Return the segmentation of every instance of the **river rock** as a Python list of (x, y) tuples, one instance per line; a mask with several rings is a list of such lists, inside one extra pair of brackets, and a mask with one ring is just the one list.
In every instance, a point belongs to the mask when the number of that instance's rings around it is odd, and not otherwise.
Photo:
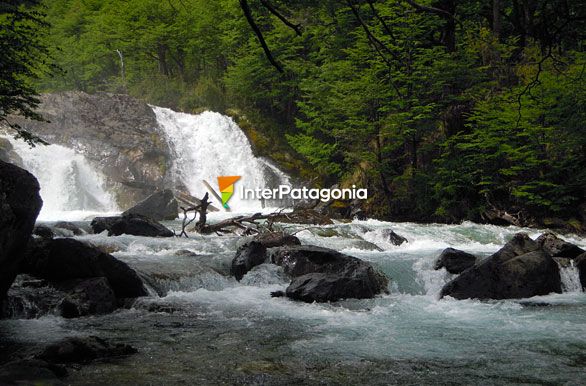
[(49, 227), (45, 225), (36, 225), (33, 229), (33, 234), (42, 238), (49, 239), (56, 237), (53, 231), (50, 227)]
[(404, 237), (398, 234), (392, 230), (389, 229), (384, 231), (383, 235), (394, 245), (399, 246), (403, 244), (404, 243), (408, 243), (408, 240)]
[(116, 236), (124, 234), (151, 237), (173, 237), (174, 233), (163, 225), (147, 217), (136, 214), (127, 214), (122, 216), (106, 217), (97, 217), (92, 220), (91, 225), (94, 233), (100, 233), (107, 229), (109, 236)]
[(0, 304), (3, 300), (18, 273), (19, 264), (24, 257), (24, 253), (32, 233), (35, 222), (42, 205), (42, 201), (39, 194), (39, 184), (35, 177), (27, 171), (6, 162), (0, 161)]
[(374, 269), (372, 265), (357, 258), (343, 254), (334, 250), (315, 246), (287, 246), (269, 250), (270, 261), (284, 268), (286, 274), (293, 277), (293, 280), (285, 292), (286, 296), (296, 300), (311, 302), (315, 301), (320, 302), (335, 301), (346, 298), (371, 298), (378, 294), (387, 290), (388, 280), (383, 274)]
[(77, 279), (56, 283), (55, 287), (68, 294), (61, 301), (58, 307), (62, 316), (66, 318), (72, 318), (89, 315), (104, 314), (113, 312), (117, 307), (117, 301), (116, 296), (107, 278), (103, 277), (83, 279)]
[(437, 270), (444, 268), (450, 273), (455, 274), (459, 274), (465, 270), (471, 267), (475, 264), (477, 258), (473, 255), (463, 251), (452, 248), (447, 248), (442, 251), (435, 264), (434, 269)]
[(267, 248), (277, 247), (291, 245), (300, 245), (301, 243), (299, 239), (296, 236), (288, 234), (284, 232), (265, 232), (261, 233), (254, 237), (254, 240), (259, 242)]
[(525, 233), (518, 233), (501, 249), (487, 259), (463, 272), (457, 277), (445, 285), (442, 289), (440, 297), (450, 296), (457, 299), (475, 298), (480, 299), (497, 299), (524, 298), (541, 295), (545, 295), (553, 292), (561, 293), (561, 283), (558, 265), (548, 253), (540, 249), (539, 244), (531, 239)]
[(129, 207), (166, 186), (171, 179), (169, 172), (172, 159), (170, 150), (152, 109), (145, 103), (127, 95), (105, 93), (87, 94), (78, 90), (40, 95), (41, 103), (36, 110), (46, 121), (29, 120), (21, 117), (11, 117), (11, 121), (49, 142), (75, 149), (84, 155), (90, 162), (97, 164), (106, 177), (106, 189), (114, 194), (120, 207)]
[(99, 358), (108, 358), (128, 355), (137, 353), (137, 350), (131, 346), (124, 344), (112, 344), (101, 338), (93, 336), (87, 337), (69, 337), (48, 346), (38, 355), (38, 359), (44, 360), (50, 363), (86, 363)]
[(167, 189), (155, 193), (148, 197), (131, 208), (125, 211), (122, 215), (131, 214), (136, 214), (148, 217), (156, 221), (169, 220), (173, 220), (177, 218), (178, 214), (178, 204), (172, 191)]
[(117, 298), (133, 298), (147, 295), (146, 289), (136, 272), (124, 263), (94, 247), (73, 239), (63, 238), (48, 240), (32, 240), (25, 260), (22, 265), (21, 272), (53, 282), (60, 282), (65, 280), (94, 278), (105, 277)]
[(86, 231), (85, 231), (79, 226), (71, 222), (61, 221), (54, 224), (53, 227), (59, 229), (70, 231), (73, 235), (77, 236), (81, 235), (86, 234)]
[(236, 280), (240, 281), (244, 275), (254, 267), (264, 263), (267, 257), (266, 252), (267, 249), (261, 242), (253, 240), (241, 246), (237, 249), (236, 254), (232, 262), (230, 274), (236, 278)]
[(560, 238), (552, 232), (546, 232), (538, 237), (536, 241), (544, 251), (555, 257), (563, 257), (573, 259), (580, 255), (584, 253), (585, 251), (579, 247)]

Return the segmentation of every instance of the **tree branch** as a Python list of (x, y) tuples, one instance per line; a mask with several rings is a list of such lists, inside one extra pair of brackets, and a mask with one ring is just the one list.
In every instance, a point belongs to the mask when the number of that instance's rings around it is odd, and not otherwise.
[(285, 72), (282, 67), (274, 58), (265, 40), (263, 35), (255, 21), (253, 17), (247, 0), (239, 0), (240, 6), (246, 18), (248, 23), (251, 27), (257, 37), (266, 56), (270, 63), (281, 73)]
[(432, 13), (444, 18), (453, 20), (457, 23), (462, 27), (462, 23), (452, 14), (442, 9), (434, 7), (421, 5), (412, 0), (405, 0), (406, 2), (418, 11), (423, 12)]
[(299, 24), (294, 24), (292, 23), (279, 12), (266, 0), (260, 0), (261, 4), (267, 8), (272, 14), (278, 18), (287, 26), (294, 30), (298, 36), (302, 35)]

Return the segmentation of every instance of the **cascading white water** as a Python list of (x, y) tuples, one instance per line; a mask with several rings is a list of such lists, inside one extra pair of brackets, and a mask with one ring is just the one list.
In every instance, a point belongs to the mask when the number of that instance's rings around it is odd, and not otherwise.
[(568, 264), (564, 266), (558, 263), (563, 292), (582, 292), (582, 287), (579, 276), (579, 270), (574, 264), (573, 260), (570, 260)]
[(289, 184), (289, 178), (266, 160), (254, 156), (251, 146), (246, 136), (238, 126), (231, 118), (218, 113), (208, 111), (197, 115), (176, 112), (170, 109), (152, 106), (158, 121), (165, 134), (170, 147), (174, 153), (174, 171), (176, 180), (182, 183), (189, 190), (190, 194), (196, 197), (202, 197), (207, 191), (202, 181), (205, 180), (217, 189), (217, 177), (237, 175), (242, 177), (236, 184), (236, 191), (230, 201), (230, 206), (236, 211), (258, 210), (261, 206), (260, 201), (246, 200), (241, 200), (237, 191), (240, 185), (247, 188), (273, 188), (281, 184)]
[(113, 197), (103, 189), (104, 177), (93, 168), (84, 156), (71, 149), (58, 145), (38, 145), (32, 148), (23, 141), (15, 140), (9, 136), (5, 136), (12, 144), (16, 153), (21, 157), (24, 167), (38, 179), (41, 188), (40, 193), (43, 200), (43, 206), (38, 218), (42, 220), (70, 220), (83, 218), (83, 212), (97, 213), (118, 211)]

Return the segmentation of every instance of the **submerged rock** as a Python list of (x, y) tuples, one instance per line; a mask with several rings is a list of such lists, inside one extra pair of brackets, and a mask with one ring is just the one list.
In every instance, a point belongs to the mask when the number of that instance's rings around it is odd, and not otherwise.
[(388, 279), (370, 264), (359, 259), (330, 249), (313, 246), (287, 246), (269, 250), (270, 261), (284, 268), (285, 273), (294, 278), (284, 294), (290, 298), (307, 302), (320, 302), (335, 301), (346, 298), (371, 298), (380, 293), (387, 291)]
[(146, 289), (136, 272), (124, 263), (94, 247), (73, 239), (63, 238), (64, 239), (41, 240), (32, 240), (25, 260), (22, 265), (21, 272), (53, 282), (60, 282), (66, 280), (105, 277), (115, 294), (117, 298), (132, 298), (147, 295)]
[(106, 217), (97, 217), (92, 220), (91, 225), (94, 233), (101, 233), (105, 230), (107, 230), (109, 236), (116, 236), (124, 234), (151, 237), (173, 237), (175, 234), (170, 230), (161, 224), (147, 217), (136, 214), (127, 214), (122, 216)]
[(87, 337), (69, 337), (46, 347), (37, 357), (51, 363), (86, 363), (99, 358), (107, 358), (130, 355), (138, 352), (134, 347), (124, 344), (112, 344), (101, 338), (93, 336)]
[(18, 273), (19, 264), (24, 257), (25, 250), (32, 233), (35, 222), (42, 205), (42, 201), (39, 192), (39, 184), (35, 177), (27, 171), (6, 162), (0, 161), (0, 305)]
[(67, 370), (62, 366), (50, 363), (40, 359), (22, 359), (11, 361), (0, 366), (0, 384), (5, 385), (66, 385), (59, 380), (68, 375)]
[(463, 272), (459, 276), (448, 283), (442, 289), (440, 297), (450, 296), (459, 299), (473, 298), (482, 299), (497, 299), (524, 298), (541, 295), (545, 295), (554, 292), (561, 293), (561, 283), (558, 265), (549, 254), (540, 249), (540, 245), (523, 233), (518, 233), (501, 249), (487, 259)]
[(544, 251), (555, 257), (563, 257), (573, 259), (584, 253), (585, 251), (579, 247), (560, 238), (552, 232), (546, 232), (538, 237), (536, 241)]
[(82, 228), (71, 222), (61, 221), (56, 223), (53, 227), (58, 229), (62, 229), (70, 231), (74, 235), (76, 236), (86, 234), (86, 233)]
[(471, 267), (476, 263), (476, 256), (463, 251), (452, 248), (446, 248), (440, 255), (437, 260), (433, 269), (438, 270), (444, 267), (450, 273), (454, 274), (458, 274)]
[(177, 218), (178, 214), (178, 204), (172, 191), (166, 188), (165, 190), (159, 191), (151, 195), (131, 208), (125, 211), (122, 215), (132, 214), (136, 214), (148, 217), (156, 221), (169, 220), (173, 220)]

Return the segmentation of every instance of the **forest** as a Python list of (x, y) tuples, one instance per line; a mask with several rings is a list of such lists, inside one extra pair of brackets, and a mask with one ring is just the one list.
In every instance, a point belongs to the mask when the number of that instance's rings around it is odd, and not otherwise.
[[(126, 93), (153, 104), (187, 112), (216, 111), (231, 115), (247, 133), (256, 150), (296, 176), (319, 186), (339, 185), (368, 187), (370, 196), (364, 207), (372, 217), (396, 220), (454, 222), (465, 220), (522, 225), (560, 225), (580, 231), (586, 193), (586, 117), (585, 56), (586, 4), (581, 0), (321, 0), (215, 0), (47, 0), (2, 2), (2, 24), (12, 26), (2, 31), (3, 69), (9, 59), (25, 63), (2, 72), (2, 95), (25, 90), (17, 105), (5, 98), (0, 99), (2, 115), (16, 111), (34, 117), (35, 94), (67, 90)], [(10, 57), (11, 47), (30, 47), (23, 51)]]

